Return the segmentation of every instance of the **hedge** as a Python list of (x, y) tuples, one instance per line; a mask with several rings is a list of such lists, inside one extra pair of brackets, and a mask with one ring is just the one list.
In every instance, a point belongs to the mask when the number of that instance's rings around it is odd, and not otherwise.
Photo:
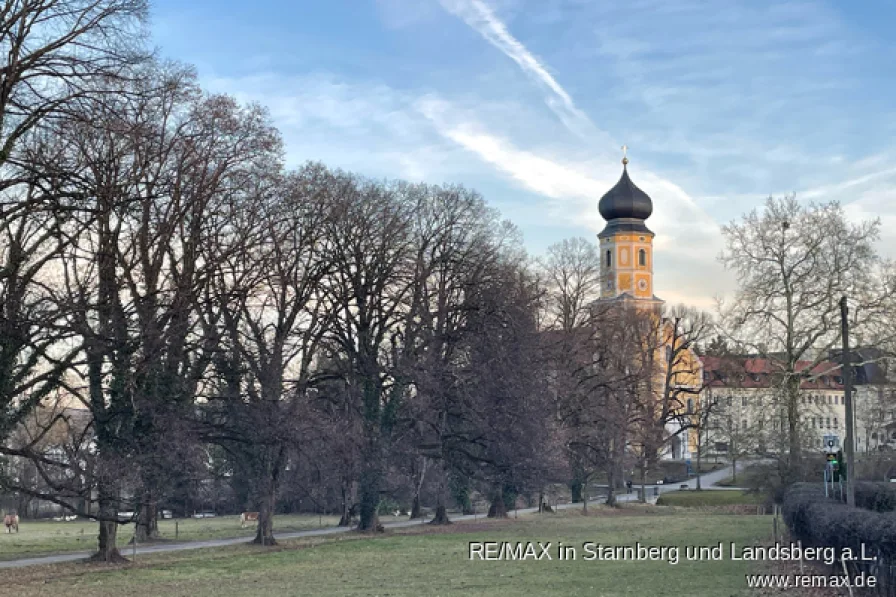
[[(879, 595), (896, 595), (896, 517), (889, 511), (875, 511), (850, 507), (838, 500), (825, 497), (823, 484), (798, 483), (793, 485), (785, 492), (782, 508), (783, 517), (794, 538), (811, 547), (834, 547), (839, 554), (845, 548), (850, 548), (857, 557), (862, 553), (862, 545), (867, 556), (877, 555), (878, 560), (873, 562), (847, 561), (852, 577), (862, 572), (877, 577)], [(862, 491), (863, 499), (882, 508), (888, 507), (888, 491), (868, 485)], [(839, 564), (834, 573), (843, 574)], [(857, 485), (857, 499), (858, 503), (859, 486)]]
[(856, 503), (857, 507), (878, 512), (893, 512), (896, 508), (896, 484), (860, 481), (856, 483), (855, 493)]

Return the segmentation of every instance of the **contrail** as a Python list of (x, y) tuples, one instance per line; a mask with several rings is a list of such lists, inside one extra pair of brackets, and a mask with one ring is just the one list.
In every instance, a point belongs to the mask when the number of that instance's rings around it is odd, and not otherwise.
[(495, 47), (511, 59), (531, 78), (551, 94), (545, 100), (548, 106), (568, 129), (575, 134), (593, 141), (598, 133), (593, 123), (582, 111), (578, 109), (570, 96), (545, 67), (527, 48), (508, 31), (504, 23), (500, 21), (489, 6), (481, 0), (439, 0), (445, 10), (457, 16)]

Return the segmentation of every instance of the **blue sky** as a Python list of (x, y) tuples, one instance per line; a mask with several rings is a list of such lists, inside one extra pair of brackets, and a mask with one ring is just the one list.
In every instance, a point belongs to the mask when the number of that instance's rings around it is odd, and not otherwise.
[(655, 210), (647, 225), (656, 232), (656, 291), (665, 300), (710, 307), (714, 296), (730, 293), (733, 280), (715, 260), (722, 247), (719, 226), (762, 203), (765, 197), (795, 192), (804, 200), (841, 200), (853, 219), (881, 216), (885, 229), (880, 251), (895, 257), (896, 189), (896, 42), (891, 41), (896, 5), (888, 0), (787, 2), (782, 0), (256, 0), (251, 3), (228, 0), (156, 1), (153, 5), (153, 38), (164, 56), (196, 65), (205, 88), (268, 106), (285, 139), (289, 162), (297, 165), (310, 158), (372, 176), (461, 183), (478, 190), (522, 230), (533, 254), (566, 237), (593, 237), (602, 227), (596, 201), (620, 177), (620, 145), (628, 144), (632, 179), (653, 197)]

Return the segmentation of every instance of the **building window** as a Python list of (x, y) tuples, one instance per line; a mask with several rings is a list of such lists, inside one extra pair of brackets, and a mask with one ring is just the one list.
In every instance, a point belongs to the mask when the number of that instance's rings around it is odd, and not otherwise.
[(828, 417), (826, 419), (826, 425), (827, 429), (830, 429), (831, 427), (831, 419), (832, 418)]
[(728, 407), (732, 406), (732, 400), (733, 400), (732, 396), (728, 396), (727, 399), (727, 405)]
[(609, 267), (608, 268), (612, 266), (612, 251), (607, 249), (606, 254), (606, 267)]
[(838, 428), (838, 421), (837, 417), (834, 417), (833, 420), (833, 428), (836, 429)]
[(816, 418), (814, 417), (811, 418), (812, 423), (812, 427), (813, 429), (816, 428)]
[(806, 401), (806, 400), (805, 396), (801, 396), (801, 404), (805, 405)]
[(639, 252), (639, 265), (642, 266), (646, 266), (646, 252), (644, 249), (640, 249)]
[(742, 407), (746, 407), (747, 405), (747, 400), (746, 396), (742, 396)]
[(693, 399), (688, 398), (687, 403), (687, 413), (689, 414), (693, 414)]
[(747, 419), (742, 419), (742, 425), (741, 429), (744, 430), (748, 429), (747, 428)]

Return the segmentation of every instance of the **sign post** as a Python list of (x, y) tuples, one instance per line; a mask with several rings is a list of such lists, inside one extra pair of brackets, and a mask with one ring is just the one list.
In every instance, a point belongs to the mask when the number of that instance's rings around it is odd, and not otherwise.
[(845, 294), (840, 300), (843, 354), (842, 363), (842, 373), (844, 389), (846, 426), (845, 457), (845, 474), (847, 505), (855, 507), (855, 485), (850, 475), (854, 475), (854, 455), (855, 437), (852, 388), (852, 369), (849, 349), (848, 308)]

